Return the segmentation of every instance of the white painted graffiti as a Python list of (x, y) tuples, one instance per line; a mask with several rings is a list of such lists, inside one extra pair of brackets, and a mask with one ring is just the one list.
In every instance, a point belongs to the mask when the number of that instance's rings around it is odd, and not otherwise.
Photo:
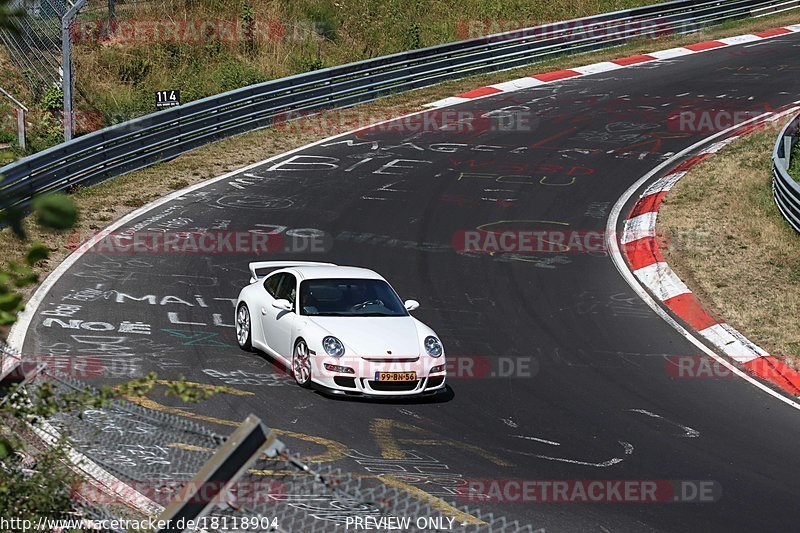
[(243, 385), (264, 386), (271, 387), (291, 384), (290, 377), (284, 373), (260, 373), (250, 372), (243, 370), (236, 370), (224, 371), (213, 369), (202, 369), (203, 373), (218, 380), (227, 385)]
[(79, 329), (93, 331), (117, 331), (123, 333), (131, 333), (151, 335), (151, 328), (150, 324), (139, 322), (123, 321), (117, 326), (108, 322), (86, 321), (79, 319), (70, 319), (66, 322), (58, 318), (47, 318), (43, 320), (43, 326), (48, 327), (52, 327), (56, 325), (64, 329)]

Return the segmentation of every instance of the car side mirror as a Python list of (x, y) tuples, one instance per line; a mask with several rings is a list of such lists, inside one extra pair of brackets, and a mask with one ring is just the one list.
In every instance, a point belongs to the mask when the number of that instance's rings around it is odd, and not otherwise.
[(406, 300), (404, 303), (404, 307), (405, 307), (407, 311), (413, 311), (417, 309), (420, 305), (418, 301), (414, 300)]
[(284, 299), (277, 299), (272, 302), (272, 306), (278, 309), (286, 311), (293, 311), (293, 306), (288, 300)]

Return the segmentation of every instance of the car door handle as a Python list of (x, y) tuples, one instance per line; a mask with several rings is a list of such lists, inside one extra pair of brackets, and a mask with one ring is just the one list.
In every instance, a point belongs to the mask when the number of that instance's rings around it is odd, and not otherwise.
[(266, 307), (262, 307), (261, 309), (261, 313), (262, 315), (266, 315), (267, 314), (267, 310)]

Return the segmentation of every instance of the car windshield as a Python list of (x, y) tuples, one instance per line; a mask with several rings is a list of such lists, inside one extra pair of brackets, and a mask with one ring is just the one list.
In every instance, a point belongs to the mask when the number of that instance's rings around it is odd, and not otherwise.
[(395, 292), (387, 282), (377, 279), (313, 279), (303, 281), (300, 286), (300, 311), (302, 315), (315, 316), (358, 316), (363, 317), (404, 316), (408, 314), (403, 304)]

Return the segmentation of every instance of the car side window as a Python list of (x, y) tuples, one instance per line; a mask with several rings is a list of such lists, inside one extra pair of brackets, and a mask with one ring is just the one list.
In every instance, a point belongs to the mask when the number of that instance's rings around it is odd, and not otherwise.
[(277, 298), (288, 300), (293, 306), (295, 305), (296, 291), (296, 278), (292, 274), (284, 273), (284, 274), (277, 291)]
[(279, 287), (281, 280), (285, 277), (285, 273), (278, 273), (267, 278), (264, 282), (264, 287), (267, 292), (275, 299), (280, 299), (277, 295)]

